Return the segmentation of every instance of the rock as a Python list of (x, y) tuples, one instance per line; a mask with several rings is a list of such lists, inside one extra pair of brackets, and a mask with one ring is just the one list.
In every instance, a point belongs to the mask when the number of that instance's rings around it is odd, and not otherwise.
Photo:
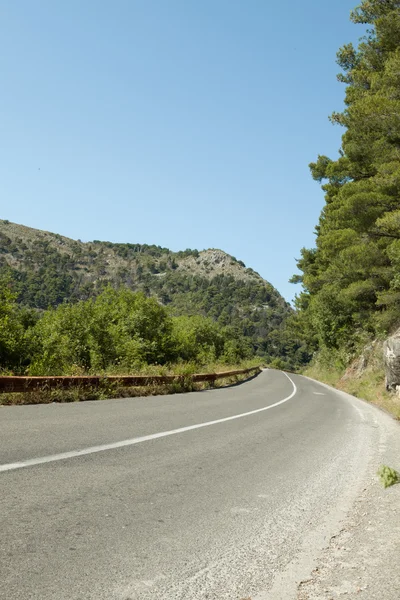
[(368, 361), (367, 357), (363, 354), (359, 359), (356, 369), (356, 375), (359, 379), (362, 376), (368, 365)]
[(400, 385), (400, 329), (383, 343), (383, 350), (386, 381), (386, 389), (389, 390), (396, 391), (396, 387)]
[(366, 346), (365, 346), (362, 353), (358, 358), (354, 359), (346, 370), (341, 379), (343, 382), (349, 379), (361, 378), (364, 374), (367, 369), (374, 360), (375, 356), (375, 352), (378, 341), (374, 340)]

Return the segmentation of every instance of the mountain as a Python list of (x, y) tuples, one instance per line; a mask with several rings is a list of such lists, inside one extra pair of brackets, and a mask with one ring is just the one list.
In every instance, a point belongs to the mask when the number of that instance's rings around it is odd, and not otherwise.
[(96, 240), (86, 243), (56, 234), (0, 220), (0, 270), (9, 272), (14, 280), (20, 303), (36, 309), (44, 309), (65, 302), (75, 302), (95, 296), (109, 284), (115, 288), (123, 286), (156, 297), (161, 304), (168, 306), (173, 314), (200, 314), (210, 317), (224, 326), (231, 326), (251, 340), (255, 353), (272, 358), (286, 356), (279, 333), (287, 317), (292, 314), (292, 309), (273, 286), (241, 261), (218, 249), (200, 251), (188, 249), (180, 252), (174, 252), (156, 245), (104, 242)]

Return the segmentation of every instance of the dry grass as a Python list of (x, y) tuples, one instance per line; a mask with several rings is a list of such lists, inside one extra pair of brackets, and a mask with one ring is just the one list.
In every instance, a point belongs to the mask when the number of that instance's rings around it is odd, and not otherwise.
[(382, 343), (377, 342), (369, 347), (361, 357), (357, 359), (346, 369), (335, 366), (333, 360), (331, 365), (322, 364), (317, 361), (304, 371), (304, 375), (323, 382), (369, 402), (388, 412), (400, 421), (400, 397), (394, 393), (386, 391), (384, 369), (382, 354)]
[[(228, 364), (220, 362), (215, 362), (205, 363), (200, 365), (194, 362), (187, 362), (165, 365), (144, 365), (140, 368), (136, 368), (134, 373), (127, 371), (124, 367), (117, 366), (108, 369), (107, 372), (94, 372), (89, 374), (94, 375), (101, 375), (108, 376), (112, 375), (123, 376), (138, 375), (148, 376), (191, 375), (201, 373), (213, 373), (229, 371), (250, 368), (259, 366), (264, 362), (260, 359), (249, 359), (240, 363)], [(84, 375), (87, 373), (81, 372), (76, 372), (77, 375)]]
[(339, 380), (336, 387), (353, 395), (366, 400), (372, 403), (393, 415), (396, 419), (400, 420), (400, 400), (399, 396), (392, 392), (387, 392), (385, 388), (384, 375), (383, 371), (368, 370), (368, 368), (365, 373), (356, 379)]
[(338, 369), (334, 367), (329, 368), (317, 362), (312, 365), (306, 368), (302, 373), (304, 375), (316, 380), (327, 384), (333, 387), (337, 387), (337, 384), (345, 371)]

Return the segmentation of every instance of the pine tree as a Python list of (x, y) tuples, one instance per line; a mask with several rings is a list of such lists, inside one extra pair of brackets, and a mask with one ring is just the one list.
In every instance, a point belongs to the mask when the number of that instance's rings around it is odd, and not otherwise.
[(365, 0), (351, 14), (352, 22), (371, 26), (356, 48), (348, 43), (338, 50), (337, 61), (342, 70), (338, 78), (346, 85), (345, 108), (341, 113), (333, 113), (330, 118), (332, 122), (345, 128), (339, 157), (335, 160), (321, 155), (310, 167), (313, 178), (323, 183), (325, 202), (316, 231), (316, 249), (302, 249), (298, 266), (304, 275), (295, 277), (292, 281), (302, 281), (304, 289), (297, 301), (298, 311), (307, 313), (307, 319), (302, 318), (317, 336), (321, 345), (330, 348), (352, 347), (359, 332), (387, 331), (400, 322), (400, 27), (400, 0)]

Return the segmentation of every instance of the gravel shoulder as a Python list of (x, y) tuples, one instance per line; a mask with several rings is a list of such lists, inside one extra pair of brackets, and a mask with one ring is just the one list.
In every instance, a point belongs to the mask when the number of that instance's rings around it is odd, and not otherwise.
[[(310, 523), (310, 528), (296, 557), (279, 573), (268, 591), (251, 598), (251, 600), (334, 600), (338, 599), (395, 600), (400, 599), (400, 484), (384, 490), (376, 473), (380, 465), (386, 464), (400, 471), (400, 424), (389, 415), (370, 404), (346, 393), (335, 390), (337, 394), (356, 409), (361, 419), (359, 429), (364, 429), (368, 442), (363, 449), (364, 464), (359, 460), (360, 470), (355, 472), (350, 466), (346, 476), (354, 483), (341, 497), (336, 507), (332, 510), (326, 505), (325, 519), (317, 524)], [(333, 387), (317, 382), (332, 393)]]
[(309, 578), (302, 581), (298, 584), (297, 600), (332, 600), (337, 598), (395, 600), (400, 599), (400, 484), (384, 489), (378, 479), (376, 472), (381, 464), (386, 464), (400, 470), (400, 430), (399, 423), (382, 413), (379, 418), (385, 421), (386, 439), (381, 440), (376, 452), (370, 463), (365, 487), (359, 492), (352, 508), (348, 513), (337, 533), (330, 538), (329, 545), (325, 548)]
[(400, 484), (386, 489), (383, 488), (376, 474), (377, 470), (381, 464), (386, 464), (400, 470), (400, 424), (382, 412), (371, 407), (378, 422), (375, 426), (383, 432), (370, 462), (364, 487), (359, 491), (352, 507), (347, 513), (338, 531), (330, 538), (329, 543), (320, 556), (310, 576), (298, 583), (297, 600), (333, 600), (337, 598), (395, 600), (400, 599)]

